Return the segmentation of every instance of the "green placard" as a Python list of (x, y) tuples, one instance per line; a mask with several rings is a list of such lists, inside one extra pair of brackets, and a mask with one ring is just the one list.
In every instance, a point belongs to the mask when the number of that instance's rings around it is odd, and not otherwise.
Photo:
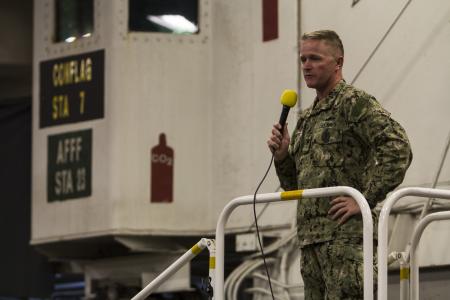
[(92, 145), (92, 129), (48, 136), (48, 165), (47, 188), (48, 202), (87, 197), (91, 195), (91, 185)]

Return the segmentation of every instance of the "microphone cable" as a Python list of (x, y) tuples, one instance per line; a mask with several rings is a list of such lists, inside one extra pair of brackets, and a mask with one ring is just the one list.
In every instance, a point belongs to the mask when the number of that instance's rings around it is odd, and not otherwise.
[(259, 231), (256, 212), (256, 195), (262, 184), (265, 180), (269, 172), (274, 160), (274, 153), (272, 153), (272, 155), (270, 163), (262, 179), (258, 185), (255, 191), (253, 199), (253, 209), (256, 232), (257, 232), (257, 236), (260, 248), (263, 260), (265, 269), (267, 276), (271, 294), (273, 300), (275, 300), (274, 296), (270, 277), (268, 268), (267, 266), (264, 252), (260, 236)]
[[(262, 184), (265, 180), (267, 176), (274, 161), (275, 150), (272, 150), (272, 155), (270, 163), (262, 179), (258, 185), (255, 191), (253, 199), (253, 210), (258, 241), (260, 248), (269, 284), (272, 300), (275, 300), (272, 287), (269, 271), (267, 265), (263, 248), (259, 232), (259, 229), (257, 221), (256, 208), (256, 195)], [(281, 127), (281, 134), (283, 135), (284, 128), (287, 124), (286, 125), (286, 121), (290, 108), (294, 106), (297, 102), (297, 92), (293, 90), (285, 89), (280, 97), (280, 101), (283, 106), (282, 112), (280, 116), (279, 123)]]

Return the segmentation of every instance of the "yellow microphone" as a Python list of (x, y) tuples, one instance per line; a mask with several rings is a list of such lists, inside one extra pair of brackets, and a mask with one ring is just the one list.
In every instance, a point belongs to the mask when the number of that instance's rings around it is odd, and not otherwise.
[(287, 90), (284, 90), (280, 98), (280, 101), (283, 106), (283, 108), (280, 116), (279, 123), (282, 127), (282, 131), (286, 122), (289, 111), (291, 107), (295, 106), (295, 105), (297, 101), (297, 92), (293, 90), (285, 89)]

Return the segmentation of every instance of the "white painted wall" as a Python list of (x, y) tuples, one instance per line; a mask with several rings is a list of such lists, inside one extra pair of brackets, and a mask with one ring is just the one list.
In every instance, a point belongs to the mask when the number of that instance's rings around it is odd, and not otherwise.
[[(53, 1), (48, 0), (35, 2), (33, 117), (33, 243), (111, 234), (201, 234), (214, 232), (218, 215), (227, 202), (238, 196), (253, 193), (271, 158), (266, 143), (272, 124), (278, 119), (281, 108), (278, 98), (285, 88), (296, 88), (297, 81), (296, 64), (296, 7), (280, 1), (280, 39), (266, 43), (262, 42), (262, 19), (261, 2), (217, 1), (201, 0), (201, 34), (193, 36), (181, 36), (153, 33), (127, 33), (127, 1), (95, 0), (95, 31), (92, 37), (69, 44), (52, 44)], [(105, 119), (38, 129), (39, 84), (39, 62), (105, 48)], [(46, 186), (47, 158), (47, 135), (89, 128), (93, 129), (93, 190), (92, 197), (47, 204)], [(150, 203), (150, 149), (158, 144), (158, 136), (162, 132), (166, 133), (168, 145), (175, 150), (174, 203)], [(290, 224), (295, 214), (292, 202), (261, 222), (266, 225)], [(232, 217), (230, 228), (247, 228), (252, 222), (252, 211), (244, 209)], [(273, 173), (261, 191), (274, 191), (278, 183)], [(291, 124), (296, 121), (292, 113)]]
[[(448, 115), (450, 111), (450, 86), (448, 82), (450, 75), (450, 60), (448, 56), (450, 49), (450, 2), (443, 0), (435, 1), (411, 1), (404, 13), (354, 85), (374, 95), (380, 102), (405, 128), (411, 142), (414, 158), (403, 185), (430, 187), (436, 173), (450, 129), (450, 119)], [(343, 40), (345, 51), (344, 76), (348, 82), (352, 81), (358, 71), (408, 1), (395, 0), (367, 1), (362, 0), (352, 9), (350, 1), (313, 1), (303, 0), (301, 7), (301, 31), (305, 32), (323, 28), (335, 29)], [(450, 242), (448, 235), (443, 234), (444, 228), (448, 228), (448, 222), (441, 222), (431, 225), (424, 233), (423, 240), (425, 246), (421, 247), (419, 262), (424, 266), (450, 263), (450, 257), (445, 250)], [(442, 169), (438, 187), (448, 189), (450, 185), (450, 158), (448, 157)], [(302, 87), (305, 106), (313, 102), (313, 92)], [(392, 250), (405, 250), (403, 246)], [(400, 231), (399, 238), (406, 233)], [(400, 230), (404, 225), (398, 224)]]
[[(226, 1), (215, 1), (213, 16), (213, 88), (212, 92), (213, 102), (213, 116), (212, 159), (213, 173), (212, 190), (215, 200), (211, 202), (212, 219), (210, 223), (215, 223), (221, 210), (226, 202), (238, 196), (253, 194), (259, 182), (262, 178), (269, 164), (271, 156), (266, 145), (272, 125), (278, 121), (281, 110), (279, 98), (284, 89), (297, 89), (297, 49), (296, 45), (297, 35), (297, 8), (294, 1), (279, 1), (279, 39), (262, 43), (262, 12), (261, 1), (252, 1), (228, 0)], [(261, 221), (261, 225), (275, 224), (290, 224), (295, 214), (295, 203), (285, 203), (281, 204), (272, 204)], [(232, 216), (229, 223), (230, 228), (253, 223), (253, 214), (250, 207), (240, 207)], [(279, 184), (273, 169), (259, 192), (274, 192)], [(295, 112), (291, 112), (289, 121), (291, 126), (295, 125)]]

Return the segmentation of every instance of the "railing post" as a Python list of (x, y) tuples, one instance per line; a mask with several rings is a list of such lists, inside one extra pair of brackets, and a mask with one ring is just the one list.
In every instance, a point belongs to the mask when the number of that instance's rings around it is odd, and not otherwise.
[(214, 296), (215, 276), (216, 256), (216, 249), (215, 240), (208, 240), (207, 242), (207, 246), (209, 253), (209, 276), (208, 281), (209, 279), (209, 284), (207, 292), (210, 300), (214, 300)]
[(409, 294), (410, 288), (410, 265), (402, 260), (400, 262), (400, 300), (409, 300), (410, 298), (410, 292)]
[(419, 300), (419, 266), (417, 262), (417, 255), (416, 250), (423, 232), (426, 227), (432, 222), (440, 220), (446, 220), (450, 219), (450, 211), (444, 211), (440, 212), (432, 213), (426, 216), (421, 220), (420, 220), (413, 233), (410, 251), (410, 259), (411, 277), (410, 292), (411, 296), (411, 300)]
[[(388, 221), (389, 215), (394, 204), (403, 197), (408, 196), (429, 197), (446, 199), (450, 199), (450, 190), (435, 189), (427, 188), (410, 187), (400, 189), (391, 194), (386, 200), (380, 213), (378, 228), (378, 300), (387, 300), (387, 271), (388, 233)], [(410, 286), (411, 290), (415, 282), (411, 281)], [(414, 271), (411, 265), (411, 272), (415, 272)]]

